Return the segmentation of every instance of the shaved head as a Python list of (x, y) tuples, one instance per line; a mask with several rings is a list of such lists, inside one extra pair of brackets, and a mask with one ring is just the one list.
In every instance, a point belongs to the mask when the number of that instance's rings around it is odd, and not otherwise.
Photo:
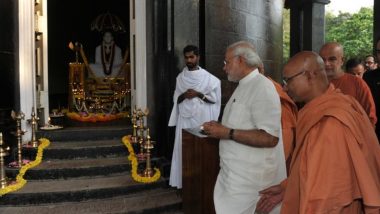
[(333, 50), (337, 52), (335, 53), (341, 54), (339, 55), (343, 57), (344, 54), (343, 47), (340, 43), (336, 42), (328, 42), (326, 43), (321, 47), (320, 52), (326, 50)]
[(318, 95), (324, 92), (328, 87), (329, 83), (326, 74), (323, 60), (317, 53), (310, 51), (302, 51), (297, 54), (291, 58), (284, 68), (283, 73), (284, 80), (286, 80), (286, 84), (284, 86), (285, 91), (287, 91), (290, 97), (292, 97), (294, 101), (299, 102), (308, 102), (314, 98)]
[(344, 63), (344, 55), (343, 46), (340, 44), (336, 42), (328, 42), (322, 46), (319, 52), (319, 54), (322, 58), (324, 62), (327, 75), (329, 79), (329, 80), (334, 79), (336, 79), (344, 75), (344, 70), (343, 72), (342, 67)]

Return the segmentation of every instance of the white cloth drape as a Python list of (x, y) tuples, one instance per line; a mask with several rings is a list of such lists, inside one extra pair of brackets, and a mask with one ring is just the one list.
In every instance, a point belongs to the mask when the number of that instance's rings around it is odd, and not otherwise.
[[(173, 98), (174, 105), (172, 111), (169, 121), (169, 126), (176, 126), (175, 140), (174, 145), (171, 168), (169, 185), (179, 188), (182, 188), (182, 129), (190, 129), (197, 128), (206, 121), (217, 120), (220, 112), (221, 100), (221, 91), (220, 80), (199, 66), (199, 70), (189, 71), (186, 66), (181, 73), (177, 76), (176, 87)], [(189, 89), (193, 89), (205, 95), (209, 101), (215, 102), (214, 104), (206, 103), (201, 98), (185, 99), (179, 105), (177, 102), (179, 96)]]

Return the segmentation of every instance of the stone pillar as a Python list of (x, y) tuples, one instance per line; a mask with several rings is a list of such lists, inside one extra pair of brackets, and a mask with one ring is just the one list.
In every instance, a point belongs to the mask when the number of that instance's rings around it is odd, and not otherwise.
[(19, 41), (18, 32), (18, 1), (12, 0), (0, 0), (0, 14), (2, 14), (2, 18), (0, 20), (0, 66), (0, 96), (2, 100), (0, 105), (0, 109), (14, 109), (16, 110), (20, 108), (19, 96), (18, 63), (18, 45)]
[(318, 52), (320, 48), (324, 43), (325, 31), (325, 5), (331, 2), (328, 0), (304, 0), (302, 1), (287, 1), (286, 7), (290, 8), (291, 18), (291, 22), (290, 27), (291, 31), (290, 48), (290, 56), (292, 56), (300, 51), (305, 50), (309, 50)]
[(303, 37), (303, 50), (309, 50), (319, 52), (320, 47), (324, 44), (325, 32), (325, 5), (331, 2), (328, 0), (310, 0), (305, 2), (303, 13), (303, 30), (304, 28)]
[(303, 28), (302, 27), (302, 10), (298, 7), (294, 6), (290, 8), (290, 57), (291, 57), (303, 49), (302, 36), (302, 32)]
[[(193, 1), (183, 0), (179, 1), (177, 0), (172, 5), (174, 12), (173, 16), (174, 24), (173, 22), (174, 27), (173, 29), (174, 39), (173, 37), (174, 42), (173, 46), (175, 55), (178, 59), (177, 63), (178, 73), (182, 70), (185, 65), (183, 55), (183, 49), (186, 45), (191, 44), (198, 46), (200, 50), (204, 48), (200, 46), (200, 22), (199, 18), (200, 14), (200, 1)], [(201, 56), (201, 60), (205, 60), (203, 58), (205, 56)], [(202, 67), (202, 61), (201, 64)]]
[(376, 55), (375, 51), (376, 47), (376, 41), (380, 36), (380, 27), (379, 29), (380, 23), (380, 1), (376, 0), (374, 0), (374, 5), (373, 10), (374, 12), (373, 17), (374, 21), (373, 26), (373, 34), (374, 52), (375, 57)]

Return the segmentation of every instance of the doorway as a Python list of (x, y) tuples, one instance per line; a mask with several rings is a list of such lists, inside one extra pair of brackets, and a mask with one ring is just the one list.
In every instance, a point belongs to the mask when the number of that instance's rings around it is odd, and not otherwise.
[[(112, 20), (105, 20), (104, 25), (123, 25), (124, 31), (114, 32), (114, 41), (120, 48), (123, 55), (128, 52), (129, 48), (130, 35), (129, 28), (130, 10), (128, 1), (122, 0), (110, 0), (106, 1), (102, 0), (68, 0), (66, 1), (47, 1), (48, 21), (48, 60), (49, 104), (50, 110), (68, 108), (69, 86), (69, 63), (76, 61), (76, 53), (68, 47), (69, 43), (80, 43), (87, 58), (89, 63), (95, 63), (95, 49), (102, 41), (102, 29), (94, 28), (92, 25), (101, 14), (111, 14), (116, 19)], [(120, 21), (120, 23), (115, 23), (115, 21)], [(79, 61), (84, 60), (79, 57)]]

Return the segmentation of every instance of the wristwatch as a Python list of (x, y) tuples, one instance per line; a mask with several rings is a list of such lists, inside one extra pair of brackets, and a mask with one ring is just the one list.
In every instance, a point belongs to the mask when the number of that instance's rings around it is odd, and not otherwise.
[(230, 140), (234, 140), (234, 132), (235, 130), (234, 129), (230, 129), (229, 134), (229, 138)]

